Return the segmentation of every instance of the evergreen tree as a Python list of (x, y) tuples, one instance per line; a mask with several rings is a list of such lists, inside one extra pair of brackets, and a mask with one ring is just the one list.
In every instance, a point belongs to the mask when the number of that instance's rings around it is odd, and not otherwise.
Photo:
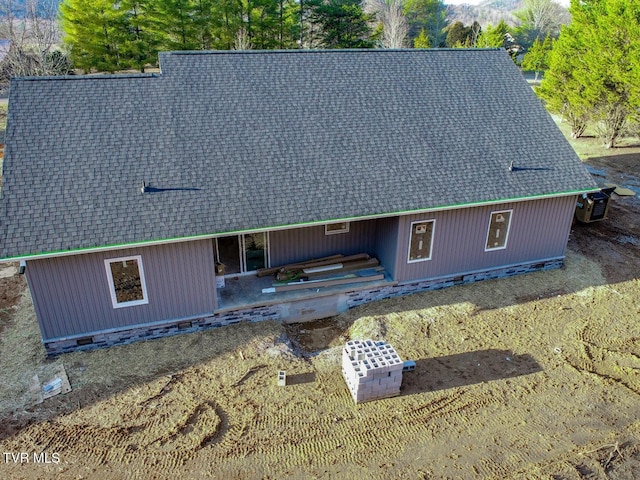
[(443, 0), (407, 0), (405, 4), (405, 12), (410, 28), (410, 38), (415, 39), (423, 29), (429, 38), (429, 44), (435, 48), (446, 47), (447, 12)]
[(307, 42), (313, 48), (373, 48), (373, 43), (371, 39), (371, 30), (368, 23), (373, 17), (365, 14), (358, 0), (306, 0), (305, 5), (306, 19), (308, 23)]
[(507, 35), (509, 32), (509, 28), (505, 21), (501, 20), (498, 25), (495, 26), (489, 25), (482, 30), (478, 38), (477, 45), (480, 48), (506, 48), (507, 44)]
[(618, 0), (573, 0), (570, 9), (573, 19), (570, 26), (562, 29), (560, 37), (553, 50), (549, 70), (539, 92), (546, 99), (550, 108), (557, 109), (560, 104), (574, 116), (584, 118), (588, 115), (595, 122), (595, 126), (606, 147), (613, 147), (628, 120), (640, 109), (638, 76), (640, 41), (640, 5), (638, 1)]
[(157, 64), (157, 57), (160, 39), (153, 31), (153, 0), (122, 0), (121, 7), (125, 11), (124, 21), (128, 34), (121, 47), (122, 58), (121, 63), (126, 67), (138, 69), (143, 73), (147, 65), (153, 65)]
[(71, 47), (70, 58), (74, 66), (88, 71), (93, 70), (112, 72), (127, 67), (127, 63), (123, 57), (123, 46), (126, 42), (128, 36), (126, 16), (126, 11), (110, 0), (64, 0), (60, 6), (61, 23), (64, 34), (63, 39), (65, 43)]
[(481, 31), (478, 37), (476, 45), (479, 48), (504, 48), (510, 55), (516, 64), (516, 56), (521, 52), (522, 48), (516, 41), (510, 31), (510, 28), (503, 19), (495, 27), (490, 25)]
[(571, 24), (562, 28), (559, 39), (554, 43), (553, 48), (549, 55), (549, 67), (540, 86), (536, 89), (536, 93), (545, 101), (548, 110), (562, 115), (565, 121), (569, 123), (574, 138), (579, 138), (586, 128), (589, 117), (589, 106), (584, 100), (583, 92), (584, 88), (574, 75), (580, 61), (578, 52), (583, 50), (582, 40)]
[(451, 48), (470, 48), (476, 46), (478, 35), (480, 34), (481, 30), (479, 23), (475, 22), (470, 26), (466, 26), (461, 22), (458, 21), (447, 28), (446, 45)]
[(429, 38), (426, 33), (425, 29), (422, 29), (417, 37), (414, 39), (413, 44), (414, 48), (419, 49), (425, 49), (430, 48)]
[(535, 71), (535, 77), (534, 82), (537, 82), (539, 73), (542, 71), (547, 69), (549, 64), (549, 54), (552, 49), (552, 41), (549, 35), (547, 35), (542, 43), (537, 37), (536, 39), (525, 55), (522, 62), (522, 69), (526, 71)]
[(161, 49), (166, 50), (194, 50), (201, 49), (202, 26), (200, 25), (198, 20), (204, 15), (203, 11), (198, 12), (198, 4), (192, 0), (155, 0), (154, 25), (156, 31), (161, 40)]

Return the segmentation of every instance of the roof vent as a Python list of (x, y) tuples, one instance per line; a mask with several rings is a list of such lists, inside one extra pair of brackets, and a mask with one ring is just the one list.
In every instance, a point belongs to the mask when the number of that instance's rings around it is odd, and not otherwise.
[(145, 193), (147, 190), (146, 182), (144, 181), (142, 181), (142, 184), (140, 190), (141, 193)]
[(509, 171), (513, 171), (514, 169), (514, 163), (515, 162), (511, 161), (509, 167)]

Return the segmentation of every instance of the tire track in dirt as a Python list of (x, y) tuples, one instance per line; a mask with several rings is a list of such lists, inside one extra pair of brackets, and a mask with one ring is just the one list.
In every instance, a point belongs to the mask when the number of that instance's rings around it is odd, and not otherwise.
[(215, 403), (211, 401), (207, 401), (197, 405), (187, 416), (183, 422), (177, 422), (172, 429), (167, 430), (162, 436), (144, 446), (145, 450), (151, 448), (157, 445), (158, 449), (163, 451), (188, 450), (196, 450), (210, 443), (218, 434), (222, 426), (222, 422), (218, 413), (220, 409), (216, 407)]
[[(408, 446), (407, 438), (437, 439), (447, 435), (454, 430), (464, 435), (476, 416), (487, 419), (487, 412), (498, 412), (507, 400), (484, 382), (437, 391), (414, 392), (391, 399), (357, 405), (353, 404), (341, 378), (325, 367), (316, 371), (316, 381), (305, 386), (297, 385), (281, 389), (269, 386), (273, 383), (267, 374), (268, 369), (253, 377), (242, 389), (266, 388), (265, 396), (279, 399), (273, 403), (255, 405), (251, 413), (232, 410), (231, 404), (238, 404), (237, 400), (228, 405), (221, 399), (221, 404), (229, 416), (230, 427), (223, 439), (205, 452), (207, 461), (215, 461), (221, 464), (233, 464), (249, 454), (257, 471), (269, 472), (275, 463), (281, 468), (294, 469), (310, 464), (323, 468), (345, 463), (365, 466), (375, 451), (375, 458), (394, 458)], [(501, 431), (506, 421), (518, 426), (524, 419), (516, 416), (507, 418), (501, 413), (472, 433), (482, 437), (484, 426), (492, 431)], [(516, 465), (525, 462), (527, 449), (515, 444), (510, 450), (507, 445), (508, 456)], [(478, 462), (475, 467), (497, 478), (508, 470), (490, 469), (491, 461), (485, 466)], [(546, 442), (537, 447), (533, 445), (533, 454), (542, 459), (550, 447)], [(526, 434), (526, 427), (522, 427), (522, 436)], [(344, 449), (344, 442), (350, 446), (349, 450)], [(388, 409), (380, 407), (385, 403), (389, 405)]]
[[(73, 415), (60, 417), (45, 424), (29, 426), (14, 447), (17, 451), (25, 451), (25, 441), (34, 452), (45, 451), (54, 451), (67, 458), (90, 458), (95, 465), (102, 466), (115, 463), (131, 464), (138, 463), (156, 466), (168, 471), (174, 470), (195, 456), (199, 450), (221, 443), (227, 432), (232, 432), (228, 443), (233, 441), (235, 429), (229, 427), (229, 421), (223, 409), (212, 400), (199, 401), (187, 392), (180, 376), (175, 376), (157, 392), (142, 401), (127, 401), (114, 397)], [(105, 412), (116, 412), (105, 416)]]
[[(392, 459), (408, 438), (429, 435), (433, 436), (455, 424), (461, 426), (477, 411), (501, 400), (486, 392), (475, 392), (471, 389), (466, 391), (455, 390), (440, 394), (420, 404), (425, 397), (432, 397), (433, 393), (394, 398), (392, 401), (400, 404), (392, 415), (369, 414), (378, 411), (377, 407), (369, 409), (367, 404), (351, 407), (354, 415), (337, 421), (335, 417), (319, 417), (312, 421), (313, 413), (301, 411), (301, 404), (292, 408), (282, 408), (277, 415), (257, 417), (251, 431), (270, 431), (274, 435), (270, 438), (252, 439), (260, 458), (277, 458), (280, 464), (290, 468), (305, 464), (309, 459), (317, 466), (328, 466), (337, 462), (366, 463), (371, 453)], [(351, 445), (357, 445), (357, 449), (347, 452), (342, 450), (341, 440), (346, 438)], [(351, 404), (351, 398), (346, 393), (334, 396), (336, 402)], [(315, 435), (309, 439), (291, 434), (297, 431), (315, 431)], [(223, 452), (210, 452), (216, 457)], [(312, 403), (307, 408), (314, 408)]]
[(619, 338), (607, 334), (604, 329), (587, 322), (577, 334), (585, 358), (575, 360), (568, 356), (567, 361), (576, 369), (596, 375), (605, 382), (611, 382), (621, 385), (635, 394), (640, 396), (640, 356), (633, 352), (638, 348), (637, 338)]

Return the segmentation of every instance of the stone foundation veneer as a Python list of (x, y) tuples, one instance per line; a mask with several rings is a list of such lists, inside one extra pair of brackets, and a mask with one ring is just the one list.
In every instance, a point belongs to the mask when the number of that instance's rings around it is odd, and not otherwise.
[[(134, 328), (104, 332), (70, 339), (47, 341), (43, 342), (48, 356), (53, 356), (74, 351), (90, 350), (119, 345), (124, 345), (143, 340), (149, 340), (177, 334), (197, 332), (247, 321), (252, 322), (267, 320), (283, 320), (280, 305), (269, 305), (213, 314), (213, 315), (195, 319), (174, 321), (170, 323), (138, 326)], [(370, 302), (428, 291), (490, 279), (496, 279), (543, 270), (560, 268), (563, 264), (563, 258), (496, 269), (415, 282), (410, 282), (337, 294), (336, 302), (340, 296), (346, 296), (346, 305), (348, 309)]]
[(477, 281), (504, 278), (521, 274), (544, 270), (556, 269), (562, 267), (564, 259), (560, 258), (541, 262), (531, 263), (503, 268), (451, 276), (416, 282), (410, 282), (373, 289), (347, 293), (347, 305), (349, 309), (369, 302), (440, 289), (452, 286), (473, 283)]
[[(74, 351), (83, 351), (119, 345), (124, 345), (144, 340), (155, 339), (178, 334), (197, 332), (248, 321), (253, 322), (268, 320), (280, 320), (280, 309), (276, 306), (263, 306), (217, 314), (191, 320), (183, 320), (160, 325), (146, 325), (124, 330), (119, 330), (106, 333), (99, 333), (80, 338), (76, 337), (72, 339), (43, 342), (48, 356), (53, 356)], [(84, 339), (91, 343), (82, 344)]]

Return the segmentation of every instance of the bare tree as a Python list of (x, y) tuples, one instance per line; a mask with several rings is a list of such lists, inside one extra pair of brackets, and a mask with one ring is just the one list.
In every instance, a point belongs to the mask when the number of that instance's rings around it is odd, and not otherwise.
[(245, 27), (241, 27), (236, 33), (234, 40), (234, 50), (249, 50), (253, 49), (253, 46), (247, 30)]
[(548, 35), (552, 37), (557, 37), (559, 33), (560, 25), (570, 23), (570, 16), (565, 8), (557, 2), (553, 0), (524, 0), (522, 9), (515, 14), (530, 31), (534, 37), (543, 38)]
[(0, 64), (0, 84), (6, 84), (11, 77), (22, 76), (37, 76), (56, 75), (69, 73), (70, 67), (66, 53), (61, 50), (60, 43), (61, 34), (58, 25), (58, 0), (26, 0), (22, 9), (17, 2), (10, 0), (0, 0), (0, 35), (7, 40), (8, 46), (6, 53)]
[(402, 48), (406, 46), (409, 30), (408, 22), (404, 14), (404, 0), (363, 0), (363, 9), (366, 14), (374, 14), (383, 27), (381, 44), (385, 48)]

